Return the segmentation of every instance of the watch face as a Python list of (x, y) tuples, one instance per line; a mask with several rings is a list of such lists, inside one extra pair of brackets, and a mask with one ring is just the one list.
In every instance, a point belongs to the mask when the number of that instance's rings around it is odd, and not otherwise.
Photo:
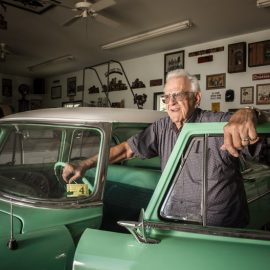
[(225, 101), (228, 102), (232, 102), (234, 99), (234, 91), (231, 89), (230, 89), (226, 91), (225, 96)]

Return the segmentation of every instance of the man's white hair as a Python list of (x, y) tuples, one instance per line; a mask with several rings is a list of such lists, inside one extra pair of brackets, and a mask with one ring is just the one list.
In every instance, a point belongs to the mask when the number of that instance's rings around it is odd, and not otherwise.
[(195, 76), (190, 75), (188, 72), (183, 69), (178, 69), (171, 71), (167, 73), (166, 80), (166, 81), (172, 78), (179, 77), (187, 77), (191, 84), (191, 91), (194, 92), (199, 92), (201, 91), (200, 86), (198, 80)]

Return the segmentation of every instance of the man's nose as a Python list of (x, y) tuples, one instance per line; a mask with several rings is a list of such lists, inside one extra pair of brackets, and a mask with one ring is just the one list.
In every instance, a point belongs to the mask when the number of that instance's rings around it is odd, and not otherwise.
[(169, 104), (175, 104), (176, 103), (176, 99), (175, 95), (170, 95), (169, 98)]

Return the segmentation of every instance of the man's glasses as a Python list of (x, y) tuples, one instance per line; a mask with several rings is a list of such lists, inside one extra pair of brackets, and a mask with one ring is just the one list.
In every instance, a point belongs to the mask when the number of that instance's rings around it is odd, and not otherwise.
[(177, 92), (169, 94), (166, 94), (161, 97), (161, 99), (164, 104), (168, 104), (170, 100), (170, 98), (172, 98), (174, 102), (175, 101), (182, 101), (187, 98), (190, 94), (193, 94), (193, 92), (185, 91), (180, 91), (182, 92)]

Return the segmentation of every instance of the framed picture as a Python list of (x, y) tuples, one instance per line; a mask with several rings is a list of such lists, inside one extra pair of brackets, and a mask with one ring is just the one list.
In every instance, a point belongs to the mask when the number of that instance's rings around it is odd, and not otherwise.
[(71, 108), (77, 107), (81, 107), (82, 105), (82, 100), (77, 100), (79, 101), (72, 101), (66, 102), (62, 102), (62, 107)]
[(67, 96), (75, 96), (76, 94), (76, 77), (70, 77), (72, 78), (68, 78), (67, 81)]
[(241, 87), (240, 90), (240, 104), (250, 104), (254, 103), (254, 88), (253, 86), (250, 86), (246, 87)]
[(183, 50), (179, 51), (173, 52), (172, 53), (168, 53), (164, 55), (164, 84), (166, 81), (166, 77), (167, 73), (173, 70), (178, 69), (184, 69), (184, 63), (185, 51)]
[(229, 44), (228, 47), (228, 73), (233, 73), (242, 72), (246, 71), (246, 42), (239, 42), (241, 43)]
[(57, 99), (62, 97), (62, 87), (60, 86), (54, 86), (52, 87), (51, 88), (51, 99)]
[(226, 75), (225, 73), (221, 73), (219, 74), (207, 75), (206, 78), (206, 88), (207, 90), (214, 89), (225, 88), (226, 86)]
[(3, 77), (2, 82), (2, 96), (9, 97), (13, 96), (12, 95), (12, 80), (10, 79), (4, 79)]
[(261, 66), (266, 65), (270, 65), (270, 40), (265, 40), (267, 41), (262, 41), (248, 44), (248, 66), (251, 67)]
[(163, 103), (161, 97), (165, 94), (162, 92), (156, 92), (155, 94), (154, 92), (153, 98), (154, 102), (153, 105), (153, 109), (155, 110), (162, 111), (166, 111), (166, 104)]
[(256, 87), (256, 104), (260, 105), (269, 104), (270, 104), (270, 83), (268, 84), (258, 84)]

